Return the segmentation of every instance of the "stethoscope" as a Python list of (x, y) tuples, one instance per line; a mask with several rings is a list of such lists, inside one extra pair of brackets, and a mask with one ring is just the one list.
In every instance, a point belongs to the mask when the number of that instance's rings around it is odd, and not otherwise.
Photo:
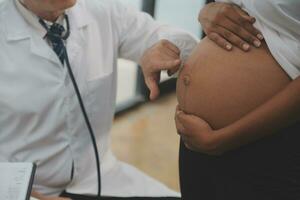
[[(94, 150), (97, 168), (98, 189), (98, 193), (97, 196), (99, 200), (101, 197), (101, 179), (100, 160), (97, 145), (95, 135), (88, 116), (82, 98), (79, 88), (75, 78), (70, 64), (66, 47), (63, 45), (63, 47), (65, 55), (65, 60), (68, 71), (70, 77), (80, 106), (85, 121), (91, 138)], [(70, 33), (70, 26), (68, 17), (65, 13), (64, 17), (66, 21), (67, 28), (66, 32), (63, 36), (57, 35), (53, 35), (56, 37), (60, 39), (64, 43), (65, 40), (69, 37)], [(47, 34), (52, 34), (48, 26), (44, 21), (45, 20), (40, 19), (39, 21), (43, 27), (47, 30)]]

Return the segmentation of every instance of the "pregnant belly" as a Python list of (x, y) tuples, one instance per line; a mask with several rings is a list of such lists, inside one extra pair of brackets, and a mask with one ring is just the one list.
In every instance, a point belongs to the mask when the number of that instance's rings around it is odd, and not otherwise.
[(253, 48), (247, 53), (241, 51), (236, 48), (230, 52), (225, 51), (205, 37), (200, 43), (187, 61), (178, 78), (177, 85), (177, 95), (179, 104), (182, 110), (188, 113), (196, 115), (206, 120), (215, 129), (221, 128), (237, 120), (257, 107), (265, 102), (285, 87), (291, 80), (271, 55), (266, 45), (259, 49)]

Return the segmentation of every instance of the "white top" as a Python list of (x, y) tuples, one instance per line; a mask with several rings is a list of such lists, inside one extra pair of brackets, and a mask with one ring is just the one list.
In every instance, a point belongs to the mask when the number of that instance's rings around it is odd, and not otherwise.
[(216, 0), (220, 2), (234, 3), (240, 6), (257, 19), (255, 26), (262, 32), (265, 38), (267, 44), (272, 54), (277, 61), (281, 66), (286, 73), (293, 79), (297, 78), (300, 74), (300, 0)]
[[(37, 18), (28, 21), (27, 14), (17, 9), (15, 0), (3, 0), (0, 5), (0, 128), (0, 161), (19, 162), (34, 162), (38, 165), (34, 186), (35, 190), (47, 195), (57, 195), (66, 188), (68, 192), (84, 194), (97, 194), (96, 165), (91, 140), (87, 129), (71, 82), (66, 67), (63, 67), (56, 54), (42, 38), (43, 34), (33, 25), (38, 23)], [(110, 130), (114, 113), (116, 93), (117, 61), (118, 57), (126, 58), (137, 62), (144, 51), (160, 39), (168, 39), (177, 45), (182, 51), (183, 56), (189, 54), (197, 43), (197, 39), (188, 33), (156, 23), (150, 16), (113, 0), (78, 0), (74, 7), (65, 12), (69, 15), (71, 34), (67, 46), (71, 64), (85, 103), (87, 111), (96, 135), (101, 160), (102, 182), (102, 194), (109, 196), (174, 196), (179, 195), (135, 168), (117, 160), (112, 154), (110, 146)], [(71, 180), (71, 171), (73, 162), (75, 167), (73, 180)]]

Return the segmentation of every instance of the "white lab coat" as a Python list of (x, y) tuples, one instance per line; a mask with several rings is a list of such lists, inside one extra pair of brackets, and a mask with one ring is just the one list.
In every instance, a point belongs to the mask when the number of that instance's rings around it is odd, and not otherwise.
[[(0, 5), (0, 153), (0, 161), (20, 161), (35, 162), (38, 166), (34, 185), (34, 189), (46, 195), (57, 195), (66, 188), (68, 192), (84, 194), (96, 194), (97, 190), (96, 165), (90, 137), (82, 116), (75, 93), (66, 69), (61, 64), (55, 53), (30, 24), (21, 16), (13, 0), (5, 0)], [(98, 148), (100, 152), (102, 177), (102, 194), (109, 196), (174, 196), (179, 195), (132, 167), (117, 160), (113, 155), (110, 148), (110, 130), (114, 113), (116, 92), (116, 73), (117, 58), (120, 57), (138, 61), (145, 50), (160, 39), (168, 39), (177, 45), (182, 51), (183, 56), (188, 54), (196, 44), (197, 39), (183, 31), (172, 29), (154, 22), (150, 16), (126, 7), (114, 0), (79, 0), (75, 6), (67, 11), (71, 26), (71, 35), (67, 43), (67, 47), (72, 67), (80, 89), (86, 108), (96, 135)], [(72, 163), (74, 163), (74, 177), (71, 181)]]

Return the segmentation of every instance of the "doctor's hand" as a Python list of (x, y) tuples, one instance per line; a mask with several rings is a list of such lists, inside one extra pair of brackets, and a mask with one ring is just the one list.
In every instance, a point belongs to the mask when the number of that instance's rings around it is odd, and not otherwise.
[(181, 110), (178, 105), (177, 107), (175, 117), (176, 126), (178, 133), (181, 137), (182, 140), (187, 148), (193, 151), (204, 153), (210, 155), (216, 155), (214, 156), (220, 155), (223, 153), (218, 147), (218, 141), (217, 139), (218, 133), (212, 129), (208, 123), (202, 119), (194, 115), (187, 114)]
[(209, 38), (221, 47), (227, 50), (231, 50), (233, 48), (232, 44), (236, 46), (242, 50), (247, 51), (251, 49), (250, 45), (254, 45), (256, 47), (261, 47), (261, 40), (263, 40), (263, 37), (259, 30), (256, 29), (253, 25), (256, 20), (254, 17), (250, 16), (246, 12), (236, 5), (232, 4), (224, 3), (210, 3), (205, 6), (200, 12), (198, 20), (201, 24), (203, 29), (207, 36)]
[(158, 97), (160, 92), (158, 85), (160, 81), (161, 70), (168, 70), (169, 75), (173, 74), (179, 70), (181, 64), (180, 55), (180, 50), (173, 44), (167, 40), (161, 40), (146, 51), (142, 57), (139, 63), (141, 65), (145, 81), (146, 84), (150, 91), (150, 100), (154, 100)]

